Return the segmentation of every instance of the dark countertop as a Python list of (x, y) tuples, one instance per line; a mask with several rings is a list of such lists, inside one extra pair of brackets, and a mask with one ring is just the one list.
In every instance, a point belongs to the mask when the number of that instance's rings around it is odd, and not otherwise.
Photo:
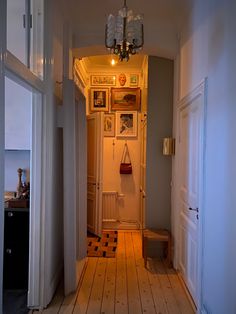
[(18, 208), (4, 207), (5, 212), (6, 211), (17, 212), (29, 212), (29, 208)]

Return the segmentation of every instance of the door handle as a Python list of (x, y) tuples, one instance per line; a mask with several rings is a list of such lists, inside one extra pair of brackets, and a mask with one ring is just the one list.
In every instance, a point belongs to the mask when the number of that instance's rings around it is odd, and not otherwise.
[(199, 209), (197, 208), (193, 208), (189, 207), (188, 209), (191, 211), (194, 211), (198, 213), (199, 211)]

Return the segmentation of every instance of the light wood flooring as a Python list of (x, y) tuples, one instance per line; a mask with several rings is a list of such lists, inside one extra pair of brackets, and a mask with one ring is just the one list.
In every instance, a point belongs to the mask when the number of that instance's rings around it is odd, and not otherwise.
[(48, 308), (42, 311), (37, 311), (30, 312), (35, 314), (40, 312), (44, 314), (67, 314), (71, 313), (80, 314), (110, 314), (114, 313), (119, 314), (138, 314), (143, 313), (152, 314), (156, 313), (161, 314), (191, 314), (195, 313), (179, 279), (176, 273), (173, 269), (168, 269), (160, 259), (149, 259), (148, 266), (148, 270), (144, 268), (141, 247), (141, 237), (139, 232), (135, 231), (119, 231), (118, 238), (118, 245), (116, 258), (96, 258), (92, 257), (88, 258), (88, 262), (82, 279), (76, 292), (68, 297), (63, 297), (63, 288), (58, 289), (57, 293)]

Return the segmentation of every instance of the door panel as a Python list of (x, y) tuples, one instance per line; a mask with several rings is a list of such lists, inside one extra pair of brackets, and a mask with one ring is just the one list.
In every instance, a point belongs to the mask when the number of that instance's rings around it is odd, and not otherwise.
[[(180, 121), (179, 128), (179, 143), (180, 165), (180, 183), (179, 187), (180, 213), (180, 222), (179, 226), (180, 242), (180, 252), (179, 265), (182, 276), (194, 300), (197, 305), (198, 277), (197, 271), (198, 267), (198, 223), (199, 213), (196, 211), (199, 210), (199, 183), (202, 148), (201, 144), (202, 140), (202, 123), (203, 119), (202, 108), (202, 97), (197, 97), (180, 109), (179, 114)], [(190, 210), (191, 208), (195, 210)]]
[(102, 130), (103, 113), (98, 113), (91, 114), (87, 118), (87, 181), (87, 226), (89, 231), (95, 234), (100, 235), (102, 231), (102, 172), (102, 166), (103, 144), (103, 128)]

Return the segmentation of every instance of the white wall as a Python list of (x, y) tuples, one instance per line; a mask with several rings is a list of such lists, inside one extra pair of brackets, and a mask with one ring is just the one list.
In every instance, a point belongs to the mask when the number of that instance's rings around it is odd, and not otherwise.
[[(139, 208), (140, 210), (139, 197), (140, 171), (140, 132), (139, 130), (137, 138), (131, 139), (127, 139), (127, 142), (131, 159), (133, 172), (131, 175), (122, 175), (119, 173), (119, 169), (123, 151), (125, 142), (126, 140), (113, 137), (104, 137), (103, 170), (103, 191), (116, 191), (120, 194), (124, 194), (124, 197), (120, 198), (118, 204), (118, 213), (119, 219), (123, 220), (130, 220), (139, 222), (140, 218)], [(140, 114), (138, 119), (140, 123)]]
[[(43, 289), (44, 297), (44, 306), (50, 302), (58, 283), (59, 277), (61, 274), (63, 263), (63, 198), (62, 155), (62, 133), (57, 127), (57, 106), (58, 96), (56, 92), (56, 80), (62, 78), (62, 58), (63, 26), (63, 20), (58, 7), (53, 1), (45, 3), (45, 18), (47, 22), (46, 29), (46, 58), (51, 61), (47, 63), (46, 73), (46, 102), (44, 108), (44, 129), (43, 134), (45, 141), (45, 151), (46, 155), (45, 164), (46, 185), (43, 187), (44, 191), (45, 210), (44, 215), (45, 236), (43, 246), (45, 246), (45, 270), (44, 268), (45, 280)], [(61, 69), (60, 75), (57, 69)]]
[(5, 149), (24, 150), (30, 150), (31, 130), (31, 122), (32, 100), (32, 92), (18, 84), (10, 79), (6, 78), (5, 81)]
[(220, 314), (224, 313), (231, 314), (236, 313), (236, 300), (235, 296), (236, 286), (236, 274), (235, 270), (236, 260), (235, 240), (236, 236), (236, 195), (235, 191), (236, 163), (236, 144), (235, 140), (236, 128), (235, 120), (236, 116), (236, 88), (236, 64), (235, 60), (236, 50), (235, 32), (236, 26), (236, 2), (232, 0), (207, 0), (200, 0), (195, 3), (192, 16), (186, 24), (181, 35), (180, 52), (180, 98), (188, 93), (206, 77), (208, 78), (206, 123), (205, 186), (205, 197), (204, 208), (201, 209), (204, 222), (202, 301), (203, 307), (207, 313)]

